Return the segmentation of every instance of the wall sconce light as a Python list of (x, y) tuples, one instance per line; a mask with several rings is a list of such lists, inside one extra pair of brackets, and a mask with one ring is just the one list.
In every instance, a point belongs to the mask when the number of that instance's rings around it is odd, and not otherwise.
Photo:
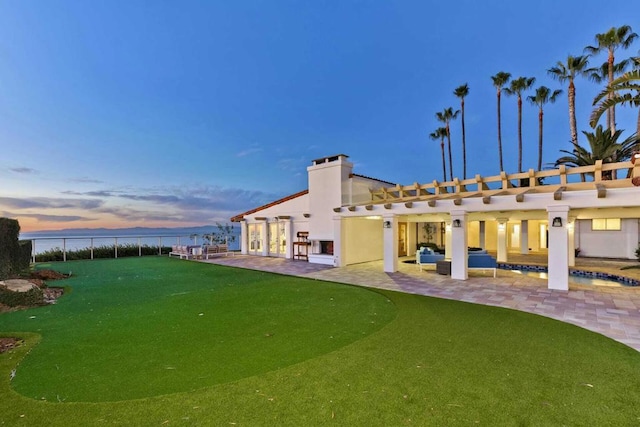
[(392, 228), (392, 226), (391, 221), (384, 221), (383, 223), (383, 227), (386, 228)]
[(498, 225), (498, 229), (502, 231), (504, 231), (506, 228), (506, 224), (504, 223), (499, 223)]
[(554, 217), (553, 221), (552, 222), (552, 226), (555, 227), (562, 227), (562, 218), (560, 217)]
[(460, 228), (461, 226), (461, 220), (459, 219), (455, 219), (452, 224), (454, 228)]
[(635, 166), (636, 160), (640, 159), (640, 152), (634, 152), (631, 157), (631, 161)]

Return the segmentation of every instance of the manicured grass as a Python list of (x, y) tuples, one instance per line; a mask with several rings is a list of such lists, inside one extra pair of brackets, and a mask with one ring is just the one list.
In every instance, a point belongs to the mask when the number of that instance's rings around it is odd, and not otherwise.
[(395, 309), (388, 299), (377, 293), (336, 284), (317, 285), (314, 281), (152, 257), (122, 260), (69, 263), (75, 278), (67, 282), (74, 292), (56, 306), (24, 313), (13, 313), (2, 320), (2, 330), (38, 331), (44, 338), (21, 365), (13, 382), (16, 391), (30, 397), (52, 401), (110, 401), (137, 398), (190, 390), (236, 380), (287, 366), (334, 350), (359, 339), (378, 329), (394, 317)]
[[(458, 425), (638, 425), (640, 417), (636, 402), (640, 401), (640, 354), (607, 338), (576, 327), (534, 315), (496, 308), (390, 292), (385, 292), (162, 258), (133, 259), (54, 264), (56, 269), (73, 269), (74, 277), (65, 282), (74, 289), (56, 306), (0, 315), (0, 332), (25, 331), (26, 345), (0, 357), (0, 421), (10, 425)], [(8, 374), (20, 362), (15, 379), (10, 383)]]

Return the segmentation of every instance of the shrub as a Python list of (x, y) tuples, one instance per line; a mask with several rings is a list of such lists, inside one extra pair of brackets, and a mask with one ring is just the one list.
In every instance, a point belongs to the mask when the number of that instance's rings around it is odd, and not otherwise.
[(635, 252), (637, 258), (640, 263), (640, 245), (639, 245)]
[(21, 248), (18, 239), (20, 228), (18, 221), (13, 219), (5, 218), (0, 218), (0, 279), (6, 278), (18, 274), (22, 271), (28, 269), (30, 257), (30, 248), (28, 254), (25, 259), (26, 249)]
[(30, 265), (32, 253), (32, 240), (21, 240), (17, 243), (19, 243), (19, 250), (18, 267), (20, 271), (24, 271), (28, 270)]
[(11, 307), (20, 306), (31, 306), (43, 304), (43, 290), (37, 287), (35, 287), (25, 292), (16, 292), (9, 290), (4, 287), (0, 287), (0, 303)]

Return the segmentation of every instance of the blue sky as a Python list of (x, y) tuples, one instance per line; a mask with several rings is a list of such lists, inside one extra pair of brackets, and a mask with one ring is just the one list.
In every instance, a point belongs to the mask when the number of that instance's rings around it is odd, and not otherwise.
[[(632, 25), (640, 12), (639, 2), (553, 1), (311, 1), (32, 1), (0, 0), (0, 215), (19, 219), (24, 231), (81, 227), (192, 226), (226, 221), (235, 214), (306, 188), (306, 168), (312, 159), (341, 152), (350, 156), (357, 173), (403, 184), (441, 179), (440, 145), (427, 137), (439, 126), (434, 113), (448, 107), (460, 108), (452, 90), (466, 82), (471, 90), (466, 100), (467, 176), (498, 174), (496, 95), (490, 77), (500, 71), (537, 79), (535, 86), (562, 87), (545, 72), (569, 54), (577, 55), (601, 33), (613, 26)], [(545, 163), (553, 162), (563, 149), (570, 149), (566, 89), (565, 95), (545, 109)], [(504, 163), (507, 172), (517, 172), (517, 99), (502, 97)], [(525, 102), (523, 115), (524, 169), (535, 168), (537, 160), (537, 109)], [(593, 96), (602, 88), (586, 79), (576, 81), (578, 128), (586, 131)], [(455, 176), (462, 175), (460, 120), (451, 123)], [(624, 108), (617, 110), (618, 129), (635, 129), (636, 111)], [(617, 52), (618, 59), (638, 54), (639, 41), (630, 50)], [(602, 55), (591, 60), (595, 66), (607, 59)]]

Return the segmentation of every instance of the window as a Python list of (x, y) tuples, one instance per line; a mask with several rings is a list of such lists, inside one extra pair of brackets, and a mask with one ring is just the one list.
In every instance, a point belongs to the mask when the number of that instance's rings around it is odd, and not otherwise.
[(592, 219), (592, 231), (615, 230), (621, 230), (621, 222), (620, 218), (607, 218), (603, 219)]

